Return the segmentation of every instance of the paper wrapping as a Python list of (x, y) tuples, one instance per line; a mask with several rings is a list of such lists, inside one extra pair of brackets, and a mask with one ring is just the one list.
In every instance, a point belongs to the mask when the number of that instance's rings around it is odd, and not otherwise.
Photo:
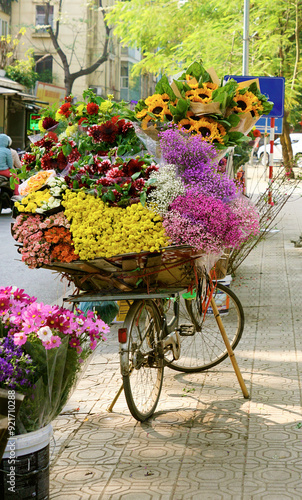
[(220, 108), (220, 103), (218, 102), (200, 103), (202, 102), (190, 102), (190, 107), (193, 113), (198, 116), (202, 115), (211, 114), (222, 114)]
[(236, 127), (232, 127), (229, 132), (241, 132), (246, 135), (250, 132), (255, 125), (259, 118), (256, 118), (252, 116), (250, 112), (246, 112), (248, 113), (241, 114), (240, 121)]

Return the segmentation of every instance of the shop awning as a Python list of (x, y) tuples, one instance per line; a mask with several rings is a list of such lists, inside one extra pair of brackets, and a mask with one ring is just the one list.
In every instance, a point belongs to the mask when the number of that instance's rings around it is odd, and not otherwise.
[(20, 97), (24, 102), (27, 102), (41, 104), (48, 104), (48, 102), (37, 99), (36, 96), (29, 94), (24, 93), (15, 89), (12, 89), (0, 86), (0, 96), (2, 95), (11, 96), (15, 95)]

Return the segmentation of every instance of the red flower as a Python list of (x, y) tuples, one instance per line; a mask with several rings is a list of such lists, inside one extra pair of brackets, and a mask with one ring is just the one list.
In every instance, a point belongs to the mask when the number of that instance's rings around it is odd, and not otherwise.
[(67, 161), (70, 163), (77, 161), (81, 156), (77, 148), (74, 148), (71, 153), (67, 156)]
[(101, 162), (96, 158), (98, 157), (94, 157), (96, 168), (98, 174), (105, 174), (110, 170), (112, 166), (110, 161), (108, 160), (104, 160)]
[(26, 165), (26, 167), (28, 167), (34, 163), (35, 163), (36, 157), (34, 154), (26, 153), (25, 153), (22, 158), (21, 163), (22, 165)]
[(110, 143), (114, 143), (119, 130), (118, 126), (114, 124), (111, 120), (109, 120), (100, 126), (100, 133), (102, 141)]
[(144, 179), (136, 179), (132, 184), (129, 193), (133, 195), (137, 195), (137, 194), (142, 192), (144, 188), (145, 184), (145, 183)]
[(102, 179), (98, 179), (96, 182), (97, 185), (101, 185), (106, 187), (108, 186), (112, 186), (110, 185), (114, 184), (114, 181), (110, 179), (106, 178), (100, 178)]
[(79, 127), (82, 123), (88, 123), (88, 119), (85, 117), (81, 117), (78, 122)]
[(70, 108), (71, 108), (71, 104), (70, 102), (66, 102), (60, 107), (59, 112), (61, 114), (65, 116), (65, 117), (69, 117), (72, 111)]
[(46, 134), (45, 138), (50, 139), (54, 142), (56, 143), (58, 142), (58, 138), (56, 134), (56, 133), (50, 131)]
[(44, 154), (41, 159), (41, 168), (44, 170), (49, 170), (53, 168), (53, 163), (52, 163), (54, 152), (50, 151), (50, 152)]
[(253, 135), (255, 138), (260, 137), (261, 137), (261, 132), (257, 129), (253, 130), (252, 131)]
[(98, 114), (99, 108), (99, 106), (97, 104), (93, 103), (88, 103), (87, 106), (87, 113), (90, 115), (94, 115)]
[(121, 172), (118, 167), (112, 167), (106, 174), (106, 178), (109, 179), (113, 179), (121, 177)]
[(142, 171), (142, 166), (144, 165), (144, 161), (140, 161), (135, 159), (131, 159), (128, 163), (124, 164), (123, 169), (123, 170), (127, 176), (131, 177), (134, 174)]
[(58, 155), (57, 160), (57, 168), (61, 171), (63, 171), (67, 165), (67, 159), (63, 153), (64, 152), (60, 152)]
[(102, 138), (100, 128), (102, 128), (98, 125), (91, 125), (93, 126), (89, 127), (87, 131), (88, 135), (92, 137), (94, 143), (98, 143), (102, 142)]
[(46, 130), (47, 130), (58, 124), (58, 121), (57, 121), (50, 117), (45, 117), (42, 123), (42, 127)]

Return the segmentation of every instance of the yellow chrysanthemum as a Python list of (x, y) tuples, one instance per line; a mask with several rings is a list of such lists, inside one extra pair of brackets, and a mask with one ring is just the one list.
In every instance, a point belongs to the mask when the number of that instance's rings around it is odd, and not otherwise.
[(105, 113), (111, 109), (113, 105), (112, 104), (110, 100), (106, 101), (105, 101), (100, 104), (99, 109), (102, 112), (100, 113)]
[(77, 130), (78, 126), (77, 122), (76, 124), (72, 125), (67, 127), (65, 131), (67, 137), (69, 137), (75, 134)]
[(40, 119), (38, 123), (39, 130), (43, 133), (47, 132), (46, 131), (43, 127), (42, 122), (43, 124), (43, 119)]
[(58, 109), (55, 116), (55, 120), (58, 121), (67, 121), (67, 119), (63, 114), (59, 113), (59, 111)]
[(83, 104), (81, 104), (77, 106), (76, 111), (76, 115), (78, 116), (82, 116), (83, 114), (84, 108), (85, 110), (85, 105)]

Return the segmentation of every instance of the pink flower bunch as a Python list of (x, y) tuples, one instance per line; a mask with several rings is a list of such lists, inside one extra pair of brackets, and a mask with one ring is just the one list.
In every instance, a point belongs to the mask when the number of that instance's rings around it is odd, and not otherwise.
[[(242, 215), (241, 209), (243, 202), (237, 200), (232, 204), (225, 203), (221, 200), (197, 192), (196, 189), (188, 189), (185, 194), (177, 197), (170, 205), (170, 210), (164, 216), (163, 225), (168, 236), (174, 244), (180, 245), (185, 244), (190, 245), (198, 250), (202, 250), (205, 252), (219, 252), (228, 247), (237, 247), (252, 234), (256, 234), (257, 229), (256, 212), (252, 212), (252, 207), (245, 207), (244, 215)], [(242, 217), (251, 217), (243, 223)]]
[(51, 254), (52, 244), (44, 239), (44, 230), (54, 227), (64, 227), (68, 229), (70, 226), (69, 222), (62, 211), (43, 220), (42, 216), (38, 215), (22, 214), (17, 216), (15, 224), (13, 225), (12, 232), (14, 239), (19, 243), (23, 245), (19, 250), (22, 256), (22, 260), (30, 268), (37, 268), (51, 263)]
[(92, 311), (88, 311), (85, 316), (82, 312), (78, 310), (74, 313), (62, 307), (46, 305), (43, 303), (36, 302), (36, 298), (25, 294), (24, 291), (13, 287), (0, 288), (0, 320), (4, 326), (8, 329), (8, 335), (13, 337), (15, 345), (21, 346), (27, 342), (35, 343), (39, 340), (46, 350), (52, 349), (59, 346), (65, 337), (69, 335), (69, 343), (70, 347), (75, 349), (79, 355), (83, 349), (82, 345), (88, 342), (90, 350), (95, 350), (98, 340), (106, 340), (105, 336), (109, 331), (109, 326)]

